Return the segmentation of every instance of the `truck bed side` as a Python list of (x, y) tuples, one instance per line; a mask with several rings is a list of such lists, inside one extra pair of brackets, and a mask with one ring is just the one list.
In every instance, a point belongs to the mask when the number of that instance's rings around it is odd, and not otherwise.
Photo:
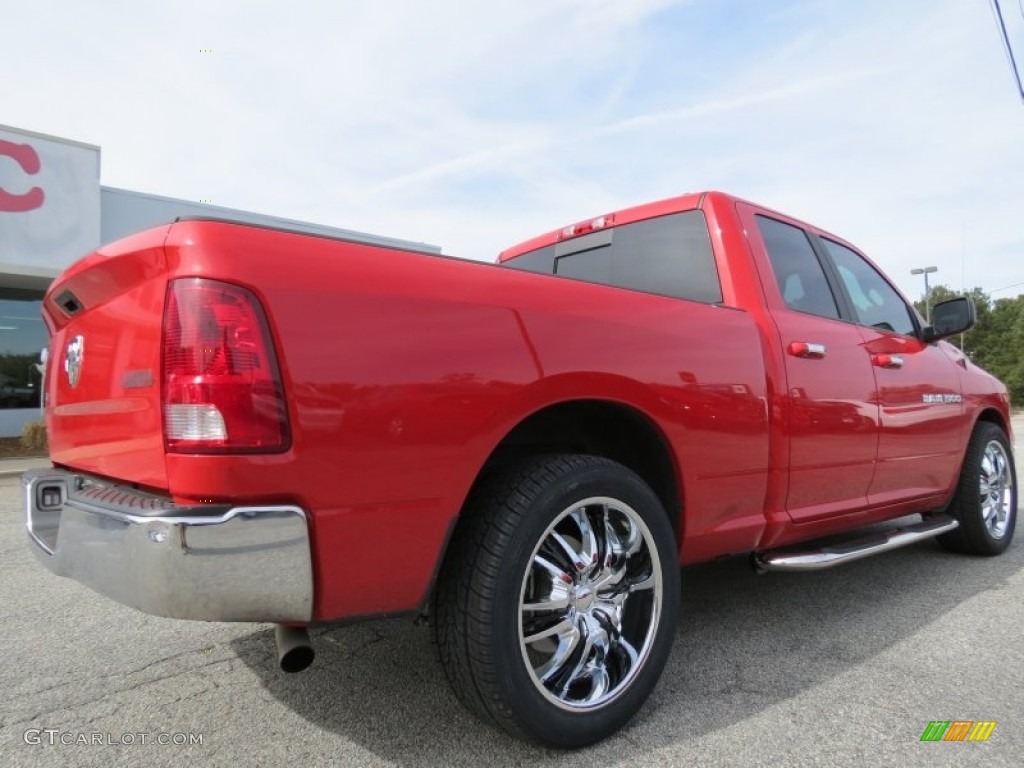
[[(505, 269), (496, 266), (210, 222), (182, 222), (173, 227), (167, 242), (168, 277), (203, 276), (235, 282), (254, 291), (266, 308), (288, 394), (293, 442), (286, 453), (244, 456), (167, 455), (167, 488), (177, 500), (289, 501), (311, 510), (318, 572), (317, 617), (408, 611), (422, 599), (446, 535), (478, 473), (515, 427), (527, 418), (569, 402), (590, 401), (629, 409), (648, 421), (673, 450), (687, 525), (680, 535), (697, 559), (703, 554), (752, 548), (762, 528), (768, 455), (763, 354), (753, 319), (742, 311)], [(383, 569), (376, 548), (387, 547), (392, 565)]]

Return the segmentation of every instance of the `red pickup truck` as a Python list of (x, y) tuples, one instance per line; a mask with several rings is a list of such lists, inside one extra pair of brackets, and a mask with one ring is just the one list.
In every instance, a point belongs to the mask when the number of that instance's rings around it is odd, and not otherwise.
[(45, 397), (53, 469), (26, 474), (26, 519), (32, 547), (48, 568), (144, 612), (184, 619), (275, 622), (281, 667), (296, 672), (313, 660), (308, 628), (324, 622), (400, 614), (430, 618), (443, 667), (460, 699), (482, 718), (522, 737), (562, 748), (588, 744), (617, 730), (639, 709), (656, 683), (675, 637), (680, 566), (748, 552), (759, 570), (815, 570), (934, 536), (950, 550), (993, 556), (1011, 544), (1017, 505), (1007, 389), (942, 339), (970, 328), (974, 318), (969, 299), (935, 305), (928, 325), (876, 267), (851, 245), (815, 227), (719, 192), (687, 195), (605, 215), (532, 239), (487, 264), (213, 220), (180, 220), (101, 248), (64, 272), (44, 298), (44, 317), (52, 334)]

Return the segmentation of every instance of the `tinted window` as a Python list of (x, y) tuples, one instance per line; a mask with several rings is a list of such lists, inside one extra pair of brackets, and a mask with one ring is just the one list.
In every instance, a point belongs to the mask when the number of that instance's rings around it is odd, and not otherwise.
[(839, 319), (839, 311), (819, 260), (804, 231), (800, 228), (758, 215), (757, 221), (780, 292), (787, 306), (796, 311), (834, 319)]
[(606, 284), (614, 284), (612, 276), (612, 249), (611, 244), (581, 251), (557, 258), (556, 273), (562, 276)]
[[(718, 303), (723, 299), (705, 218), (701, 211), (688, 211), (638, 222), (564, 241), (554, 246), (554, 272), (561, 276), (708, 303)], [(550, 246), (505, 262), (505, 266), (533, 271), (542, 258), (548, 264)], [(528, 257), (534, 260), (524, 264), (517, 263)]]
[(915, 327), (906, 304), (897, 292), (870, 264), (854, 251), (830, 240), (824, 239), (822, 241), (835, 264), (839, 275), (849, 296), (858, 320), (861, 324), (888, 331), (911, 335), (915, 333)]
[(552, 274), (554, 270), (554, 254), (555, 246), (550, 246), (523, 254), (502, 264), (506, 266), (521, 270), (539, 273)]
[(615, 232), (612, 282), (618, 286), (656, 293), (666, 293), (676, 297), (711, 303), (720, 302), (722, 297), (714, 256), (703, 213), (698, 210), (661, 217), (622, 227)]

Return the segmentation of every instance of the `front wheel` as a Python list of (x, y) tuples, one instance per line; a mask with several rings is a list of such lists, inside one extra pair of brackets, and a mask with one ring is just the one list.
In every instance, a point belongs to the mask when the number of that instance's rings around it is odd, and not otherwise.
[(460, 700), (479, 716), (515, 734), (551, 747), (580, 747), (600, 740), (623, 726), (643, 704), (660, 676), (673, 640), (679, 596), (679, 568), (673, 531), (660, 501), (642, 479), (621, 464), (602, 458), (580, 454), (537, 457), (484, 483), (473, 494), (456, 531), (435, 591), (434, 630), (442, 665)]
[(1014, 532), (1017, 508), (1017, 491), (1014, 459), (1007, 437), (1001, 428), (989, 422), (978, 422), (969, 442), (957, 488), (947, 511), (961, 523), (958, 528), (939, 537), (939, 542), (949, 550), (968, 554), (997, 555), (1009, 548)]

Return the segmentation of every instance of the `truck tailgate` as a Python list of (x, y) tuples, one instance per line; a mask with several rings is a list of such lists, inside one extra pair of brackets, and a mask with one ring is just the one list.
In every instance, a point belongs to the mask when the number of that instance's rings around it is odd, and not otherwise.
[(162, 426), (160, 380), (161, 324), (167, 286), (167, 269), (163, 245), (169, 226), (161, 226), (104, 247), (73, 265), (52, 285), (44, 301), (43, 313), (51, 332), (45, 391), (47, 422), (51, 457), (55, 464), (160, 489), (167, 488)]

